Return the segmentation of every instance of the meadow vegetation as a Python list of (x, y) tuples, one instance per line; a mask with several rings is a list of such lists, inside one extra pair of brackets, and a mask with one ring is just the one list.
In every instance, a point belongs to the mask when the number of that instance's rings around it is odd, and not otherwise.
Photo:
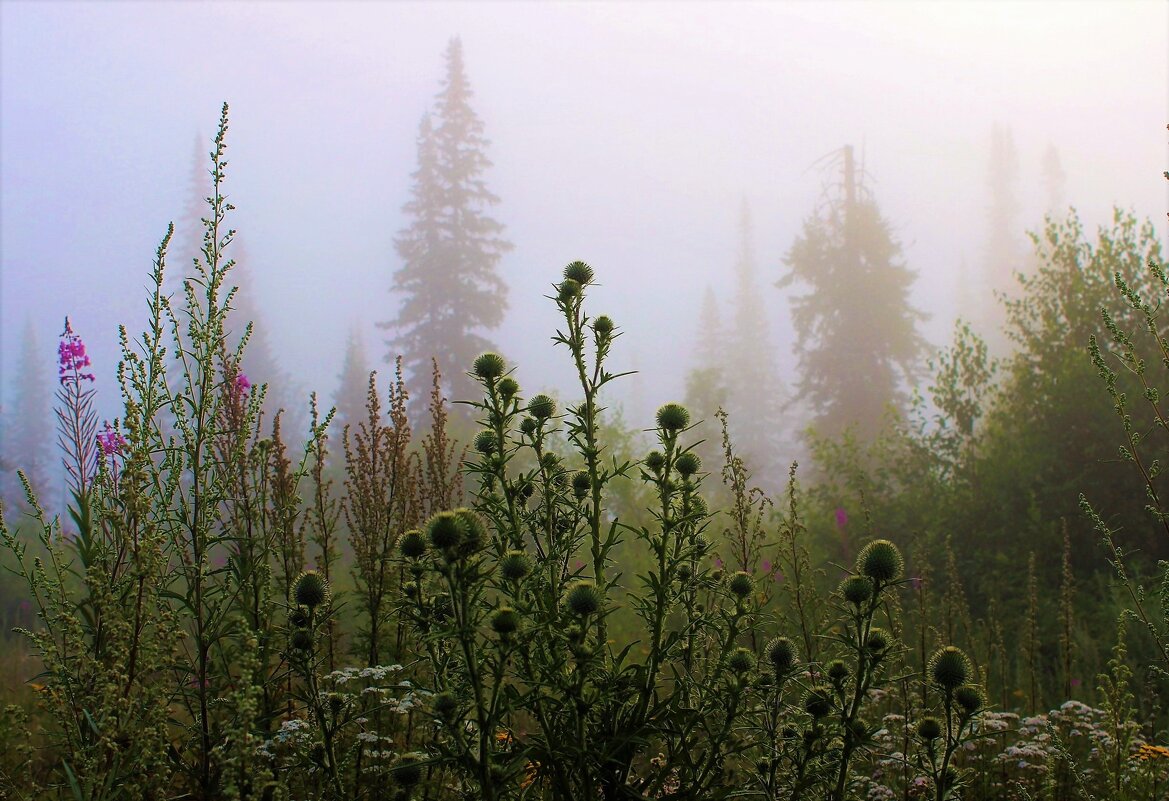
[[(1163, 694), (1169, 662), (1169, 563), (1169, 518), (1158, 456), (1165, 430), (1160, 383), (1169, 355), (1158, 306), (1169, 285), (1153, 229), (1122, 213), (1091, 242), (1074, 218), (1051, 222), (1035, 242), (1039, 265), (1006, 310), (1016, 354), (997, 362), (967, 324), (931, 364), (932, 387), (874, 439), (816, 438), (809, 482), (792, 463), (781, 497), (761, 492), (723, 425), (719, 465), (700, 457), (689, 410), (663, 402), (645, 434), (606, 407), (606, 387), (618, 379), (620, 327), (588, 305), (594, 269), (573, 261), (551, 285), (561, 322), (551, 341), (574, 366), (579, 392), (567, 401), (523, 391), (504, 357), (486, 352), (464, 366), (477, 397), (452, 410), (437, 365), (427, 388), (370, 375), (365, 415), (337, 432), (313, 396), (308, 432), (290, 434), (240, 368), (248, 334), (234, 348), (225, 325), (232, 302), (225, 106), (213, 151), (202, 255), (174, 299), (164, 292), (169, 233), (156, 252), (147, 324), (137, 337), (122, 330), (121, 418), (99, 426), (83, 339), (67, 326), (60, 349), (59, 428), (72, 496), (65, 516), (44, 510), (29, 490), (26, 511), (4, 510), (3, 655), (0, 797), (16, 799), (796, 799), (1154, 799), (1169, 785)], [(423, 419), (411, 412), (413, 392), (430, 399)]]

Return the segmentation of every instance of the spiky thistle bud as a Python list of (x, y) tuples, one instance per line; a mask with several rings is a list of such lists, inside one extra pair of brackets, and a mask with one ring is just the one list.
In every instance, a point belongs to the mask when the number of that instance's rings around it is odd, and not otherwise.
[(440, 551), (458, 546), (463, 538), (462, 525), (457, 515), (451, 510), (434, 514), (427, 525), (427, 535), (433, 547)]
[(933, 682), (945, 690), (952, 691), (966, 682), (970, 672), (970, 666), (969, 661), (963, 651), (954, 646), (946, 646), (937, 650), (932, 656), (929, 662), (929, 670)]
[(525, 552), (518, 550), (510, 550), (499, 563), (501, 577), (508, 581), (518, 582), (530, 574), (532, 567), (532, 561)]
[(485, 429), (478, 432), (473, 441), (474, 449), (478, 452), (485, 455), (490, 455), (496, 451), (497, 441), (495, 432), (488, 429)]
[(687, 514), (701, 518), (708, 516), (708, 507), (706, 502), (701, 496), (693, 495), (688, 498), (686, 512)]
[(867, 576), (875, 582), (885, 584), (895, 581), (901, 577), (904, 567), (904, 562), (900, 551), (892, 542), (882, 539), (871, 541), (858, 555), (856, 566), (857, 572)]
[(796, 655), (793, 643), (785, 637), (771, 639), (767, 646), (767, 655), (777, 676), (783, 677), (791, 670), (795, 663)]
[(660, 429), (673, 433), (683, 430), (689, 426), (690, 418), (688, 410), (682, 405), (675, 403), (668, 403), (659, 408), (656, 415), (657, 424)]
[(421, 532), (415, 528), (403, 534), (399, 545), (402, 555), (409, 559), (416, 559), (421, 557), (426, 551), (426, 542)]
[(573, 474), (572, 481), (572, 487), (574, 495), (578, 500), (583, 500), (589, 493), (591, 489), (591, 479), (588, 472), (581, 470)]
[(873, 591), (873, 582), (866, 576), (852, 576), (843, 580), (839, 587), (840, 594), (846, 601), (858, 607), (870, 599)]
[(931, 717), (925, 717), (919, 722), (916, 730), (918, 737), (927, 742), (935, 740), (941, 736), (942, 730), (941, 723), (937, 718)]
[(677, 567), (676, 575), (679, 581), (684, 583), (689, 581), (692, 576), (692, 569), (690, 565), (686, 563), (682, 563)]
[(530, 436), (535, 432), (538, 426), (537, 420), (530, 416), (526, 416), (521, 420), (519, 428), (522, 434)]
[(865, 644), (866, 648), (874, 654), (880, 655), (890, 647), (890, 642), (888, 634), (882, 629), (878, 627), (873, 627), (870, 631)]
[(582, 285), (577, 281), (570, 278), (566, 278), (557, 286), (558, 297), (561, 302), (567, 303), (579, 297), (582, 292)]
[(665, 457), (660, 451), (654, 450), (649, 453), (645, 458), (644, 463), (651, 471), (658, 472), (665, 466)]
[(296, 608), (290, 613), (289, 621), (293, 628), (308, 628), (310, 621), (308, 614), (302, 608)]
[(314, 636), (308, 629), (298, 628), (292, 634), (290, 641), (293, 648), (299, 651), (308, 651), (312, 649), (314, 644)]
[(509, 400), (515, 396), (519, 391), (519, 384), (512, 377), (505, 377), (498, 383), (498, 390), (501, 397), (505, 400)]
[(843, 682), (850, 674), (849, 668), (843, 661), (838, 659), (831, 662), (828, 666), (826, 672), (827, 676), (835, 683)]
[(701, 460), (699, 456), (690, 450), (679, 455), (674, 463), (676, 468), (683, 478), (687, 478), (696, 473), (701, 469)]
[(399, 755), (391, 771), (394, 780), (400, 787), (414, 787), (422, 780), (423, 774), (420, 753), (410, 752)]
[(450, 692), (442, 692), (435, 695), (431, 700), (431, 704), (436, 716), (443, 720), (448, 722), (452, 720), (456, 717), (458, 708), (458, 701), (456, 696)]
[(824, 685), (818, 685), (809, 689), (804, 699), (804, 710), (815, 719), (823, 718), (831, 712), (833, 692), (832, 688)]
[(462, 532), (462, 541), (459, 547), (460, 551), (465, 555), (476, 553), (486, 546), (489, 538), (487, 526), (482, 517), (476, 512), (470, 508), (462, 507), (454, 511)]
[(556, 403), (551, 397), (545, 394), (538, 394), (529, 400), (527, 410), (531, 416), (537, 420), (545, 420), (553, 416), (556, 410)]
[(567, 592), (565, 599), (567, 607), (575, 614), (582, 617), (593, 614), (599, 611), (602, 603), (602, 592), (591, 582), (582, 580), (574, 583)]
[(493, 630), (500, 635), (505, 637), (514, 633), (519, 628), (519, 615), (512, 607), (501, 607), (496, 610), (491, 619), (491, 625)]
[(754, 580), (749, 574), (743, 571), (739, 571), (734, 574), (729, 583), (729, 588), (733, 594), (740, 598), (745, 598), (750, 595), (754, 588)]
[(615, 324), (611, 318), (602, 314), (593, 321), (593, 329), (598, 336), (603, 339), (610, 336), (615, 328)]
[(593, 282), (594, 278), (594, 271), (589, 265), (581, 261), (574, 261), (566, 266), (563, 273), (564, 280), (572, 280), (582, 285), (587, 285)]
[(506, 363), (502, 357), (495, 353), (488, 352), (482, 354), (475, 359), (473, 366), (473, 373), (479, 378), (486, 381), (494, 380), (502, 376), (506, 370)]
[(321, 575), (314, 570), (309, 570), (301, 573), (294, 583), (293, 588), (293, 597), (296, 603), (312, 609), (324, 604), (328, 598), (329, 590), (327, 583)]
[(728, 665), (733, 672), (738, 673), (745, 673), (750, 671), (756, 666), (756, 659), (753, 653), (748, 649), (744, 647), (738, 647), (731, 655), (728, 661)]
[(955, 700), (967, 715), (971, 715), (981, 709), (984, 703), (983, 695), (978, 688), (970, 685), (964, 685), (957, 688), (954, 693)]

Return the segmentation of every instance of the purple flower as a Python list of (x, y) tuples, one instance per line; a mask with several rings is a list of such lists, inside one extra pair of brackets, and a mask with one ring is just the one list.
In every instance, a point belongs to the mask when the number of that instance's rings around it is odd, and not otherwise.
[(86, 351), (86, 347), (80, 336), (74, 332), (68, 317), (65, 318), (65, 326), (58, 349), (59, 365), (59, 379), (61, 384), (71, 383), (78, 383), (83, 380), (92, 382), (96, 379), (93, 373), (84, 372), (83, 368), (89, 367), (91, 363)]
[(915, 590), (920, 590), (923, 585), (923, 579), (919, 576), (915, 576), (910, 579), (911, 588)]
[(837, 507), (835, 511), (835, 518), (837, 526), (842, 529), (847, 526), (848, 520), (849, 519), (846, 510), (842, 507)]
[(252, 385), (246, 374), (240, 371), (235, 380), (235, 387), (239, 394), (246, 394), (251, 390)]
[(1081, 678), (1073, 678), (1069, 681), (1072, 687), (1077, 687), (1081, 686), (1082, 682)]
[(104, 425), (104, 431), (97, 435), (97, 442), (102, 455), (106, 457), (111, 457), (119, 453), (126, 447), (127, 443), (124, 437), (112, 427), (108, 420)]

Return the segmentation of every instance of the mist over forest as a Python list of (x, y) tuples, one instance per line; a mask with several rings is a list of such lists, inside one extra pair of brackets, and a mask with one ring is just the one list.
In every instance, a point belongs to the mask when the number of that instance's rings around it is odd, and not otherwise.
[(1165, 326), (1169, 92), (1169, 5), (1163, 2), (279, 2), (91, 3), (0, 0), (0, 797), (116, 799), (748, 799), (838, 801), (1165, 798), (1169, 767), (1169, 482), (1163, 472), (1169, 339)]

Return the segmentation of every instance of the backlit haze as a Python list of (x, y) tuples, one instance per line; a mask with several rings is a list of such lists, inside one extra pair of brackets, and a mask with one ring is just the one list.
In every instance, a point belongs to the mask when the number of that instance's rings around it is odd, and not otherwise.
[(1066, 178), (1065, 195), (1092, 231), (1117, 203), (1164, 227), (1169, 106), (1169, 6), (1162, 2), (788, 3), (64, 3), (0, 2), (0, 370), (4, 404), (13, 402), (22, 333), (30, 323), (51, 371), (65, 314), (90, 345), (104, 414), (116, 415), (117, 324), (142, 329), (151, 258), (167, 227), (188, 205), (197, 152), (204, 159), (223, 100), (231, 104), (228, 189), (259, 312), (283, 369), (294, 376), (300, 393), (334, 394), (347, 337), (358, 331), (373, 362), (387, 355), (377, 322), (395, 316), (393, 236), (404, 226), (419, 121), (441, 86), (447, 41), (460, 36), (476, 109), (490, 138), (488, 185), (503, 201), (491, 211), (515, 247), (499, 265), (510, 291), (507, 321), (492, 337), (529, 393), (546, 388), (573, 398), (569, 365), (548, 341), (556, 327), (555, 307), (543, 297), (568, 261), (587, 260), (599, 274), (589, 309), (612, 316), (626, 334), (615, 347), (611, 368), (641, 371), (613, 392), (634, 425), (648, 426), (658, 403), (681, 398), (704, 289), (729, 302), (742, 200), (754, 215), (756, 267), (782, 377), (791, 385), (793, 364), (787, 298), (775, 286), (785, 252), (835, 176), (822, 159), (847, 143), (855, 147), (877, 201), (900, 238), (908, 265), (918, 272), (914, 302), (931, 315), (923, 330), (929, 342), (942, 345), (971, 297), (986, 243), (991, 127), (1009, 126), (1018, 154), (1019, 236), (1040, 226), (1046, 209), (1040, 169), (1049, 146), (1057, 148)]

